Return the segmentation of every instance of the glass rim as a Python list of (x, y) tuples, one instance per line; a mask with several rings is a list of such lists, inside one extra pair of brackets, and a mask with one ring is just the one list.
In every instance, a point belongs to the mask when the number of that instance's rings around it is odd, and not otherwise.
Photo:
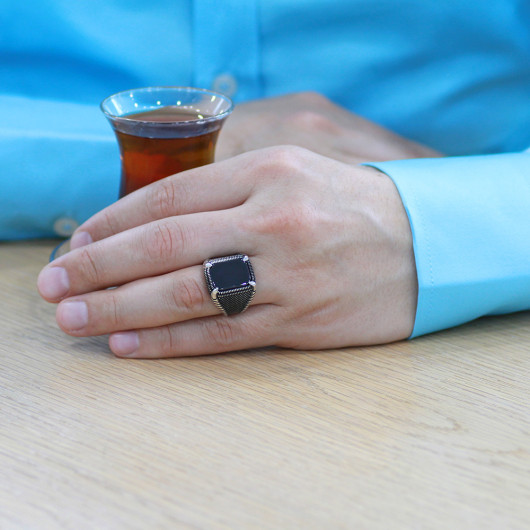
[[(170, 127), (180, 124), (184, 125), (192, 123), (207, 123), (221, 120), (227, 117), (233, 111), (234, 105), (233, 101), (227, 96), (221, 93), (212, 90), (188, 86), (162, 86), (149, 86), (123, 90), (110, 95), (103, 99), (100, 104), (100, 108), (104, 115), (109, 119), (123, 121), (129, 123), (137, 122), (135, 123), (153, 124), (159, 127), (169, 126)], [(227, 102), (229, 106), (226, 110), (219, 114), (202, 118), (178, 121), (179, 122), (163, 122), (139, 119), (137, 118), (129, 118), (125, 115), (119, 116), (105, 109), (104, 105), (113, 98), (134, 92), (160, 92), (164, 90), (171, 90), (192, 93), (200, 93), (218, 97)]]

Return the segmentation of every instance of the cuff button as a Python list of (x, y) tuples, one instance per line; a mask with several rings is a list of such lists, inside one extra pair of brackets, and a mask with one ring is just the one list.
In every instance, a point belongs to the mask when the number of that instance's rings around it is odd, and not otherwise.
[(79, 224), (76, 220), (71, 218), (65, 217), (61, 217), (56, 220), (53, 225), (53, 230), (57, 236), (64, 237), (68, 237), (72, 235), (74, 231), (78, 228)]

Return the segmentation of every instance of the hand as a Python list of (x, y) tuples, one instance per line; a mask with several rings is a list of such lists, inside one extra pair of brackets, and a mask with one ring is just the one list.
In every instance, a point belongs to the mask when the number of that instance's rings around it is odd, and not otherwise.
[(316, 93), (306, 92), (274, 98), (270, 98), (237, 105), (220, 134), (216, 152), (217, 160), (222, 160), (242, 153), (261, 148), (287, 144), (300, 146), (342, 162), (357, 164), (361, 162), (443, 156), (439, 152), (395, 134), (336, 105), (326, 98)]
[[(165, 357), (203, 354), (273, 345), (291, 348), (318, 349), (394, 341), (408, 337), (414, 324), (417, 284), (409, 223), (397, 191), (389, 178), (375, 169), (344, 164), (296, 147), (276, 147), (250, 153), (169, 177), (131, 194), (92, 217), (77, 230), (71, 245), (92, 242), (52, 262), (42, 270), (37, 284), (41, 295), (50, 302), (59, 302), (56, 321), (65, 332), (77, 336), (110, 334), (110, 349), (118, 356), (143, 357)], [(228, 318), (220, 313), (210, 298), (203, 278), (202, 262), (208, 258), (228, 255), (239, 252), (249, 254), (256, 275), (257, 289), (252, 303), (245, 312)]]

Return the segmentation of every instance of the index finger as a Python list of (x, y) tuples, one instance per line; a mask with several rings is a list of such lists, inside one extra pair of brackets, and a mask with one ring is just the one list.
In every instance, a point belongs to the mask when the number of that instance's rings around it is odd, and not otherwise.
[(91, 242), (100, 240), (134, 227), (171, 216), (226, 209), (241, 205), (249, 196), (253, 187), (252, 179), (248, 178), (249, 166), (254, 158), (250, 152), (222, 162), (214, 163), (170, 176), (138, 190), (100, 211), (80, 226), (72, 235), (70, 247), (74, 249)]

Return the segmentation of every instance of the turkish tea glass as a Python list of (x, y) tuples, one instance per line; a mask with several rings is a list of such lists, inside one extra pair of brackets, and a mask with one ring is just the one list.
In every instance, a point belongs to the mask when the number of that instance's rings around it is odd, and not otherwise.
[[(119, 92), (106, 98), (101, 104), (101, 110), (113, 128), (119, 145), (121, 164), (121, 178), (119, 198), (151, 183), (179, 172), (214, 162), (216, 141), (223, 124), (232, 111), (233, 105), (230, 99), (221, 94), (203, 89), (188, 87), (148, 87)], [(68, 240), (57, 247), (50, 256), (52, 260), (70, 251)]]

